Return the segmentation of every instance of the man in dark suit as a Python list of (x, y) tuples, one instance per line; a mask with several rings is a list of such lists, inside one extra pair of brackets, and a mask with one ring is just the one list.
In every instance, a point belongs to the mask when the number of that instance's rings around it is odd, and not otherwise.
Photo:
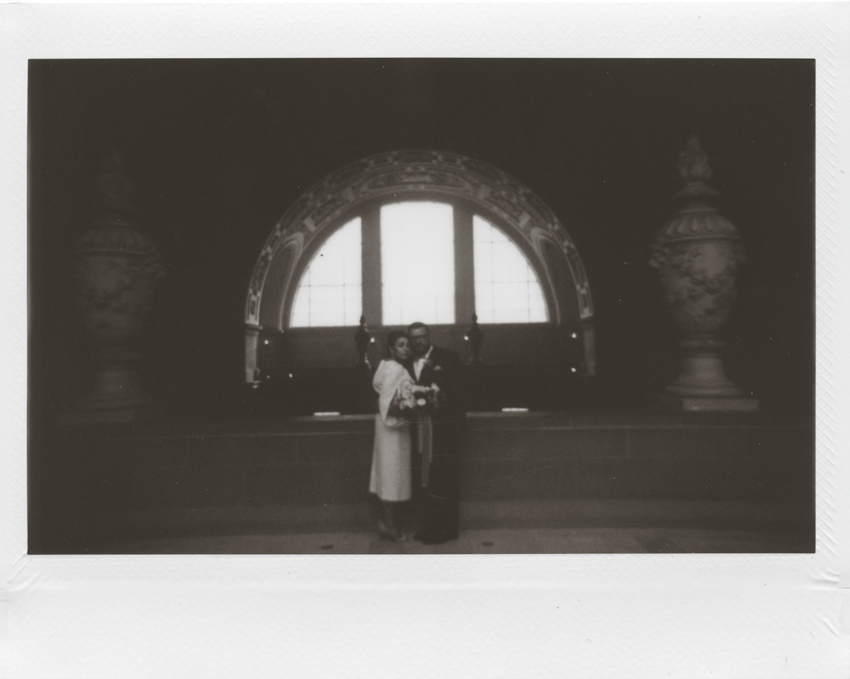
[[(463, 401), (461, 365), (458, 355), (452, 351), (432, 345), (428, 326), (418, 322), (410, 325), (408, 329), (414, 357), (408, 369), (418, 385), (426, 386), (436, 385), (440, 391), (441, 398), (439, 404), (431, 415), (432, 431), (432, 457), (427, 473), (427, 484), (417, 483), (416, 487), (422, 487), (422, 526), (414, 537), (426, 544), (437, 544), (458, 538), (458, 517), (459, 473), (458, 458), (461, 438), (466, 426), (466, 415)], [(421, 459), (415, 469), (421, 469)]]

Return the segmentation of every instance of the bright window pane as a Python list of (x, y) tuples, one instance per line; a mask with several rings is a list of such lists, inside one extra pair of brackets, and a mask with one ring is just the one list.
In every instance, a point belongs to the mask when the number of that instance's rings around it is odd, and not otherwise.
[(429, 202), (406, 202), (386, 205), (380, 209), (383, 319), (383, 325), (405, 325), (415, 321), (436, 324), (450, 324), (455, 322), (454, 230), (452, 205)]
[(339, 326), (356, 326), (362, 313), (362, 282), (361, 221), (359, 217), (345, 224), (330, 237), (315, 255), (302, 277), (295, 295), (291, 318), (291, 327)]
[(508, 237), (487, 221), (476, 215), (473, 220), (476, 313), (480, 323), (513, 323), (544, 322), (548, 320), (545, 302), (538, 278), (522, 252)]

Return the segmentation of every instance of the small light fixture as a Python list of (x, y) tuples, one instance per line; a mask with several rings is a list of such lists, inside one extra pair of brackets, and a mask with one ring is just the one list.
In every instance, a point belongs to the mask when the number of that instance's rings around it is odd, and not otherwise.
[(571, 338), (576, 339), (577, 337), (577, 333), (573, 332), (571, 335)]
[(572, 373), (576, 373), (577, 371), (578, 370), (574, 367), (571, 367), (570, 370)]
[(264, 340), (264, 345), (269, 345), (269, 340), (267, 339)]
[(502, 412), (529, 412), (528, 408), (507, 407), (502, 409)]
[(340, 412), (333, 411), (330, 411), (326, 412), (314, 412), (314, 416), (319, 417), (327, 417), (340, 416)]

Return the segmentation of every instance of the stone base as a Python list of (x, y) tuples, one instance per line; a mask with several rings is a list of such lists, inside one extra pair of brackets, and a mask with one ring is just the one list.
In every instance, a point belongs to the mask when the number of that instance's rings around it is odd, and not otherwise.
[(759, 404), (758, 399), (742, 397), (708, 397), (682, 396), (670, 394), (661, 394), (658, 399), (659, 408), (670, 411), (703, 412), (759, 412)]
[[(143, 425), (68, 427), (55, 432), (55, 440), (40, 437), (32, 459), (46, 461), (35, 467), (34, 485), (42, 502), (35, 515), (44, 519), (43, 529), (63, 543), (89, 520), (68, 519), (67, 529), (52, 519), (74, 515), (116, 515), (122, 512), (154, 512), (168, 524), (168, 511), (193, 512), (216, 507), (222, 512), (206, 526), (228, 534), (248, 532), (273, 534), (286, 529), (273, 521), (263, 525), (238, 517), (247, 508), (301, 508), (291, 513), (293, 530), (327, 532), (368, 529), (371, 525), (365, 512), (374, 438), (374, 415), (332, 417), (223, 419)], [(797, 507), (793, 513), (814, 533), (814, 433), (810, 423), (756, 413), (611, 412), (591, 411), (569, 413), (469, 414), (460, 463), (461, 501), (574, 501), (580, 498), (605, 502), (613, 500), (706, 502), (718, 507), (727, 502), (767, 502)], [(614, 518), (594, 511), (578, 516), (564, 505), (557, 513), (558, 520), (608, 526)], [(519, 528), (517, 515), (507, 509), (500, 515), (489, 515), (496, 526)], [(323, 513), (341, 505), (361, 507), (361, 523), (343, 509), (332, 519)], [(664, 518), (665, 526), (683, 520), (682, 511), (672, 509)], [(621, 516), (626, 525), (639, 526), (642, 519), (628, 512)], [(745, 511), (728, 516), (731, 523), (752, 519)], [(159, 527), (150, 524), (145, 539), (160, 536)], [(65, 553), (86, 553), (79, 544), (67, 547)], [(555, 516), (537, 515), (539, 528)]]
[(61, 414), (58, 418), (58, 424), (74, 426), (99, 425), (110, 425), (133, 424), (151, 421), (152, 408), (148, 403), (137, 407), (94, 410), (82, 408), (72, 412)]

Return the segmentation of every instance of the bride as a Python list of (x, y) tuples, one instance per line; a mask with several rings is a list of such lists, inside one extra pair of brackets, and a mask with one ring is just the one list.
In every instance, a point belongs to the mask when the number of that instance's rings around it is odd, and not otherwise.
[(375, 438), (371, 471), (370, 492), (376, 494), (381, 502), (381, 518), (378, 524), (378, 531), (382, 538), (398, 542), (406, 539), (398, 526), (396, 514), (397, 504), (411, 499), (411, 443), (409, 422), (400, 412), (397, 406), (399, 392), (413, 381), (404, 364), (413, 356), (408, 335), (401, 331), (391, 331), (387, 339), (388, 358), (380, 362), (373, 380), (373, 387), (379, 396), (378, 411), (375, 421)]

